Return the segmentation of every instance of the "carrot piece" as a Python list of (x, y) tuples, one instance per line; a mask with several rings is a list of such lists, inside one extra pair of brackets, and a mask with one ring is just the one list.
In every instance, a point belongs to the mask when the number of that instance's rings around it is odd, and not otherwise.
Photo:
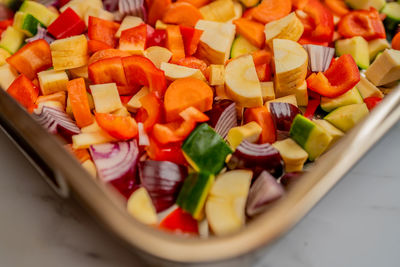
[(176, 120), (180, 119), (179, 113), (191, 106), (198, 109), (199, 111), (203, 112), (211, 110), (213, 101), (213, 92), (211, 88), (204, 82), (200, 80), (193, 78), (182, 78), (184, 79), (179, 79), (171, 83), (167, 90), (165, 94), (164, 102), (164, 106), (166, 114), (166, 120), (170, 122)]
[(89, 125), (93, 123), (93, 117), (91, 113), (88, 99), (86, 91), (86, 87), (85, 82), (83, 78), (79, 78), (69, 81), (67, 84), (68, 95), (74, 117), (78, 126), (81, 128)]
[(93, 54), (94, 53), (101, 50), (111, 49), (114, 48), (105, 43), (100, 41), (94, 40), (88, 40), (88, 46), (89, 54)]
[(149, 6), (148, 12), (148, 16), (147, 23), (154, 26), (157, 20), (161, 20), (163, 16), (168, 9), (171, 4), (171, 0), (154, 0)]
[(252, 9), (251, 13), (251, 17), (256, 20), (264, 24), (268, 23), (272, 21), (277, 20), (287, 15), (291, 12), (292, 4), (291, 0), (263, 0), (259, 5)]
[(396, 50), (400, 50), (400, 32), (398, 32), (394, 37), (392, 40), (392, 48)]
[(325, 0), (325, 5), (336, 15), (340, 17), (344, 16), (345, 15), (350, 12), (350, 10), (344, 0)]
[(9, 87), (7, 90), (8, 93), (23, 106), (31, 113), (36, 106), (35, 103), (38, 97), (39, 93), (39, 89), (23, 74), (22, 74), (17, 77)]
[(185, 2), (191, 4), (196, 7), (198, 8), (203, 6), (206, 5), (212, 1), (208, 0), (179, 0), (176, 2), (180, 3), (181, 2)]
[(98, 125), (105, 131), (113, 137), (120, 140), (128, 140), (133, 138), (137, 136), (138, 132), (138, 126), (136, 122), (132, 117), (128, 116), (119, 116), (111, 114), (105, 113), (96, 113), (95, 115)]
[(167, 45), (166, 43), (167, 48), (171, 51), (173, 55), (172, 54), (171, 62), (174, 63), (185, 57), (185, 50), (182, 37), (179, 26), (175, 25), (168, 25), (166, 30), (167, 32)]
[(73, 144), (66, 144), (64, 147), (78, 159), (81, 164), (87, 160), (91, 159), (90, 155), (87, 149), (74, 149), (72, 145)]
[(184, 26), (194, 27), (196, 25), (197, 21), (203, 18), (202, 14), (200, 13), (199, 9), (188, 3), (182, 2), (180, 3), (175, 3), (171, 4), (165, 13), (164, 12), (163, 21), (166, 23), (183, 25)]
[(116, 49), (107, 49), (105, 50), (101, 50), (94, 53), (89, 59), (88, 65), (89, 65), (97, 61), (108, 58), (119, 57), (127, 57), (132, 55), (129, 52), (123, 51)]
[(205, 75), (206, 74), (207, 66), (206, 62), (202, 60), (195, 57), (188, 57), (181, 59), (176, 63), (179, 65), (191, 68), (198, 69)]
[(240, 18), (233, 21), (233, 22), (236, 26), (236, 28), (237, 34), (241, 35), (250, 42), (250, 43), (259, 48), (261, 48), (265, 45), (265, 40), (264, 25), (260, 23), (244, 18)]
[(252, 108), (246, 109), (245, 114), (244, 112), (245, 123), (248, 123), (254, 121), (258, 123), (262, 128), (262, 132), (258, 141), (261, 144), (268, 143), (273, 144), (276, 140), (276, 132), (273, 120), (271, 115), (267, 108), (263, 106), (264, 107)]

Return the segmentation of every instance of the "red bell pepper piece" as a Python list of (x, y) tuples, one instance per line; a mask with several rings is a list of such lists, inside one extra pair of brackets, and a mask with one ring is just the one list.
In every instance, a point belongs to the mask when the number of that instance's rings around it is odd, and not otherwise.
[(154, 93), (150, 93), (140, 99), (141, 105), (142, 103), (142, 108), (140, 108), (136, 117), (139, 122), (143, 122), (144, 128), (147, 133), (150, 133), (153, 128), (153, 126), (157, 123), (161, 121), (162, 113), (162, 102), (158, 99)]
[(138, 51), (144, 51), (146, 47), (147, 35), (147, 31), (148, 25), (144, 24), (142, 24), (135, 27), (122, 31), (121, 36), (119, 42), (121, 50)]
[(27, 44), (14, 54), (6, 59), (7, 62), (21, 73), (25, 75), (28, 79), (33, 80), (38, 72), (45, 70), (52, 67), (52, 60), (50, 46), (44, 39), (40, 39)]
[(183, 155), (181, 148), (182, 143), (171, 143), (164, 145), (160, 144), (156, 141), (154, 137), (150, 136), (149, 137), (150, 144), (147, 148), (146, 146), (147, 153), (150, 159), (160, 161), (170, 161), (176, 163), (176, 164), (187, 165), (187, 162)]
[(175, 210), (170, 214), (161, 222), (159, 227), (162, 229), (169, 231), (184, 233), (189, 234), (193, 234), (198, 235), (198, 222), (188, 213), (184, 212), (181, 208), (178, 208)]
[(160, 29), (154, 29), (150, 26), (148, 24), (147, 33), (147, 39), (146, 48), (153, 46), (158, 46), (165, 47), (167, 35), (166, 32), (166, 30)]
[(252, 108), (247, 108), (244, 114), (245, 123), (248, 123), (254, 121), (258, 123), (261, 126), (262, 130), (258, 143), (262, 144), (266, 143), (270, 143), (271, 144), (275, 142), (277, 137), (276, 132), (276, 131), (272, 117), (269, 111), (266, 107), (262, 106), (264, 107)]
[(361, 36), (368, 41), (371, 40), (381, 38), (386, 38), (385, 28), (381, 20), (378, 12), (375, 8), (371, 7), (370, 10), (356, 10), (349, 13), (342, 17), (338, 25), (338, 30), (339, 34), (345, 38), (350, 38), (356, 36)]
[(119, 24), (115, 22), (105, 20), (95, 17), (90, 16), (89, 18), (88, 29), (88, 36), (90, 40), (94, 40), (101, 41), (112, 47), (116, 47), (116, 40), (115, 35), (119, 28), (120, 24)]
[(48, 32), (58, 39), (61, 39), (81, 34), (85, 31), (86, 27), (85, 23), (73, 9), (68, 8), (63, 12), (62, 12), (56, 20), (50, 24), (47, 28)]
[(118, 85), (123, 86), (127, 86), (127, 79), (126, 79), (121, 57), (115, 57), (111, 58), (108, 58), (97, 61), (93, 63), (88, 66), (89, 77), (92, 82), (96, 84), (112, 83), (116, 83), (118, 87)]
[[(309, 0), (303, 4), (298, 8), (307, 14), (308, 18), (304, 19), (303, 17), (301, 20), (305, 26), (305, 30), (302, 36), (310, 40), (311, 40), (323, 43), (324, 42), (330, 43), (333, 39), (334, 29), (334, 25), (333, 16), (329, 9), (322, 4), (319, 0)], [(309, 24), (312, 23), (312, 25)]]
[(348, 54), (342, 56), (333, 63), (331, 65), (327, 71), (323, 73), (321, 71), (317, 74), (314, 73), (307, 78), (307, 85), (310, 90), (316, 92), (321, 95), (326, 97), (333, 98), (337, 97), (345, 93), (349, 90), (353, 88), (360, 80), (360, 75), (359, 70), (352, 56)]
[(179, 65), (195, 69), (199, 69), (203, 74), (205, 74), (207, 67), (207, 66), (206, 62), (202, 60), (192, 56), (193, 57), (188, 57), (180, 59), (176, 64)]
[(4, 20), (0, 21), (0, 34), (6, 30), (9, 25), (10, 27), (13, 23), (13, 19), (7, 19), (9, 20)]
[(180, 25), (180, 30), (183, 40), (185, 51), (186, 56), (191, 56), (196, 53), (199, 42), (200, 42), (200, 38), (203, 32), (202, 30), (195, 29), (191, 27), (185, 26)]
[(92, 40), (88, 40), (88, 48), (89, 54), (92, 54), (99, 51), (108, 49), (112, 49), (114, 48), (110, 46), (105, 43), (101, 42), (102, 41)]
[(308, 102), (308, 104), (305, 112), (304, 115), (306, 117), (309, 119), (311, 119), (313, 118), (316, 111), (321, 102), (320, 98), (318, 99), (310, 99)]
[(120, 140), (128, 140), (133, 138), (137, 136), (138, 132), (138, 127), (136, 121), (132, 117), (128, 116), (119, 116), (111, 114), (103, 113), (96, 113), (95, 116), (97, 122), (100, 127), (113, 137)]
[(142, 56), (131, 56), (122, 58), (122, 62), (127, 79), (128, 85), (141, 85), (148, 86), (151, 92), (153, 92), (158, 98), (162, 98), (165, 92), (166, 88), (166, 81), (165, 77), (164, 72), (160, 70), (148, 59)]
[(253, 60), (255, 65), (257, 74), (260, 81), (263, 82), (270, 81), (272, 76), (271, 61), (272, 57), (271, 53), (265, 50), (259, 50), (257, 51), (252, 53)]
[(174, 122), (166, 124), (155, 124), (153, 130), (153, 135), (158, 142), (162, 144), (172, 143), (177, 142), (183, 141), (195, 128), (197, 123), (208, 121), (209, 119), (205, 114), (193, 107), (189, 107), (183, 111), (179, 114), (184, 120), (181, 122)]
[(369, 98), (365, 98), (364, 101), (370, 111), (376, 107), (382, 100), (382, 98), (378, 97), (367, 97)]
[(399, 50), (400, 50), (400, 32), (397, 32), (395, 36), (393, 37), (392, 42), (392, 49)]
[(36, 106), (35, 103), (39, 95), (39, 90), (23, 73), (16, 78), (7, 90), (7, 92), (23, 106), (31, 113)]

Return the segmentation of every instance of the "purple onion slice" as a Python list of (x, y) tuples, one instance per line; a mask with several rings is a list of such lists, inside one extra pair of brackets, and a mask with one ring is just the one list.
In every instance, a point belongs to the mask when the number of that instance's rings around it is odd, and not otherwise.
[(136, 139), (128, 142), (109, 143), (90, 146), (90, 152), (100, 178), (103, 182), (110, 183), (123, 195), (127, 198), (129, 198), (130, 194), (136, 189), (138, 184), (136, 180), (136, 168), (139, 156), (139, 151)]
[(187, 168), (183, 166), (167, 161), (158, 161), (148, 160), (139, 163), (139, 173), (141, 184), (149, 193), (157, 212), (160, 212), (172, 206), (175, 202), (181, 188), (184, 180), (187, 176)]
[(39, 114), (34, 114), (35, 120), (43, 127), (47, 129), (50, 133), (55, 134), (59, 134), (68, 140), (70, 140), (72, 136), (80, 133), (80, 129), (70, 117), (62, 110), (55, 108), (44, 106), (41, 110)]
[(47, 29), (43, 28), (40, 24), (38, 24), (37, 29), (37, 33), (33, 37), (26, 39), (27, 44), (28, 43), (41, 39), (43, 39), (50, 44), (56, 40), (48, 33)]
[(119, 13), (124, 16), (129, 15), (140, 17), (145, 21), (146, 21), (147, 16), (145, 6), (144, 4), (144, 0), (119, 0), (118, 5), (119, 9)]
[(278, 140), (287, 139), (285, 138), (289, 137), (289, 132), (293, 121), (297, 114), (301, 114), (301, 111), (295, 106), (293, 104), (276, 102), (271, 102), (269, 105), (270, 111), (276, 130), (277, 130)]
[(278, 183), (275, 178), (271, 176), (267, 171), (263, 171), (255, 181), (250, 189), (246, 207), (246, 211), (247, 215), (251, 217), (258, 214), (264, 210), (269, 204), (280, 198), (284, 195), (284, 189), (281, 184)]
[(117, 0), (103, 0), (103, 5), (106, 10), (110, 12), (114, 12), (118, 10), (118, 8), (119, 4)]
[(224, 99), (222, 100), (217, 100), (214, 102), (212, 110), (206, 113), (209, 118), (210, 118), (209, 122), (208, 122), (210, 126), (214, 128), (217, 133), (223, 138), (225, 139), (230, 129), (237, 126), (237, 122), (238, 118), (237, 117), (236, 106), (235, 102), (230, 100)]
[(309, 69), (313, 72), (325, 72), (329, 67), (333, 57), (335, 53), (335, 49), (333, 48), (318, 45), (308, 44), (307, 45), (303, 45), (309, 56)]
[(254, 173), (254, 177), (257, 177), (261, 172), (265, 170), (267, 171), (276, 178), (278, 178), (282, 175), (284, 167), (284, 163), (280, 155), (279, 151), (269, 144), (254, 144), (247, 141), (243, 141), (236, 149), (232, 156), (227, 165), (229, 169), (252, 169)]

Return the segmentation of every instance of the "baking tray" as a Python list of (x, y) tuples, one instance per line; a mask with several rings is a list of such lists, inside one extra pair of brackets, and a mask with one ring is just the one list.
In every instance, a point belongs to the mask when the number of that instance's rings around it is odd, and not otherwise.
[(337, 143), (310, 168), (295, 185), (289, 188), (285, 196), (271, 206), (267, 211), (250, 221), (244, 229), (237, 233), (223, 237), (213, 237), (206, 239), (183, 237), (162, 232), (139, 223), (126, 212), (124, 203), (115, 192), (103, 184), (95, 181), (80, 165), (78, 161), (65, 150), (61, 142), (36, 123), (30, 115), (4, 91), (0, 89), (0, 127), (38, 170), (53, 189), (62, 197), (74, 197), (84, 206), (112, 233), (125, 243), (147, 262), (157, 266), (166, 265), (170, 266), (191, 263), (196, 265), (235, 266), (244, 266), (256, 259), (260, 251), (294, 226), (350, 169), (400, 118), (400, 86), (397, 86), (367, 118), (359, 124)]

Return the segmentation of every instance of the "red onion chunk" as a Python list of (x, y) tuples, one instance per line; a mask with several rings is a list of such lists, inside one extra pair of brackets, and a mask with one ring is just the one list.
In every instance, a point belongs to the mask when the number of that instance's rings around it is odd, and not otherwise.
[(39, 23), (37, 27), (37, 31), (36, 35), (28, 39), (26, 39), (27, 44), (28, 43), (41, 39), (43, 39), (50, 44), (56, 40), (48, 33), (47, 29), (43, 28)]
[(102, 181), (111, 183), (121, 194), (128, 198), (132, 192), (136, 189), (138, 184), (136, 180), (136, 168), (139, 156), (139, 151), (136, 139), (128, 142), (109, 143), (90, 146), (91, 155), (98, 172), (99, 176)]
[(271, 102), (269, 105), (270, 111), (276, 130), (282, 132), (289, 132), (293, 121), (297, 114), (301, 114), (301, 111), (295, 106), (293, 104), (276, 102)]
[(217, 133), (223, 138), (225, 139), (230, 129), (237, 126), (237, 122), (238, 118), (237, 117), (236, 106), (235, 102), (225, 99), (223, 100), (217, 100), (214, 102), (212, 110), (206, 113), (209, 118), (210, 118), (209, 122), (208, 122), (210, 126), (214, 128)]
[(168, 208), (174, 204), (181, 188), (184, 180), (187, 176), (187, 168), (183, 166), (167, 161), (159, 161), (147, 160), (139, 163), (139, 173), (141, 184), (149, 193), (157, 212), (160, 212)]
[(307, 52), (309, 56), (308, 66), (311, 71), (314, 72), (325, 72), (329, 67), (333, 57), (335, 53), (335, 49), (330, 47), (320, 46), (321, 45), (306, 44), (308, 45), (303, 45), (304, 48)]
[(103, 0), (103, 5), (106, 10), (110, 12), (114, 12), (118, 10), (118, 8), (119, 4), (117, 0)]
[(246, 207), (246, 211), (247, 215), (251, 217), (258, 214), (264, 210), (269, 204), (282, 197), (284, 193), (284, 190), (281, 184), (278, 183), (275, 178), (271, 176), (267, 171), (263, 171), (255, 181), (250, 189)]
[(130, 15), (141, 17), (145, 22), (146, 20), (146, 15), (147, 17), (146, 10), (144, 4), (144, 0), (119, 0), (119, 11), (123, 16)]
[(278, 178), (282, 175), (283, 171), (284, 163), (280, 155), (279, 151), (269, 144), (268, 143), (262, 144), (254, 144), (247, 141), (243, 141), (236, 149), (227, 165), (231, 169), (252, 169), (254, 173), (255, 177), (265, 170), (267, 171), (275, 177)]
[(44, 106), (39, 114), (34, 114), (35, 120), (43, 127), (47, 129), (50, 133), (55, 134), (59, 134), (70, 141), (72, 136), (80, 133), (80, 129), (70, 117), (62, 110), (46, 106)]

